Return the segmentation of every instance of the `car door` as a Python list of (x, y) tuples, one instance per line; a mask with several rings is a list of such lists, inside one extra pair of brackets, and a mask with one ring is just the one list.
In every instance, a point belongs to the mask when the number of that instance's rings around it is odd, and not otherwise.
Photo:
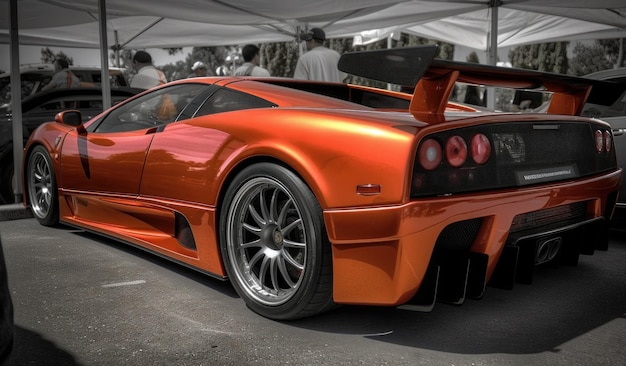
[[(61, 151), (61, 187), (68, 192), (81, 192), (85, 194), (104, 194), (133, 197), (138, 194), (145, 160), (154, 135), (162, 132), (166, 124), (174, 122), (188, 101), (178, 98), (181, 91), (190, 87), (181, 85), (160, 89), (142, 96), (112, 109), (98, 120), (89, 123), (85, 131), (73, 131), (64, 139)], [(203, 87), (200, 83), (196, 88)]]

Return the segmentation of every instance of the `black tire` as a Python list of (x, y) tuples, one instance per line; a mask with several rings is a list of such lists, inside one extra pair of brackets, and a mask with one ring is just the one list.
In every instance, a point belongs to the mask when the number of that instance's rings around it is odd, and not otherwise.
[(58, 192), (55, 173), (51, 159), (46, 149), (41, 146), (36, 146), (29, 156), (26, 171), (26, 181), (30, 206), (35, 217), (42, 225), (49, 226), (56, 226), (59, 222), (59, 209)]
[(278, 320), (290, 320), (315, 315), (333, 308), (332, 293), (332, 264), (330, 247), (323, 221), (321, 207), (308, 186), (296, 175), (284, 167), (268, 163), (260, 163), (247, 168), (238, 174), (228, 188), (220, 214), (220, 248), (226, 271), (235, 289), (250, 309), (267, 318)]

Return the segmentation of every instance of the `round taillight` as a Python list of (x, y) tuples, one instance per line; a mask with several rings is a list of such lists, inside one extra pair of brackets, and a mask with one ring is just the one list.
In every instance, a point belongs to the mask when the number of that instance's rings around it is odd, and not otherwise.
[(438, 167), (442, 160), (442, 147), (436, 140), (432, 139), (428, 139), (423, 142), (420, 147), (418, 151), (418, 158), (421, 165), (424, 169), (429, 170), (433, 170)]
[(472, 157), (475, 163), (480, 164), (485, 164), (489, 160), (491, 152), (491, 145), (489, 139), (483, 134), (480, 133), (473, 136), (471, 142), (471, 149)]
[(603, 151), (604, 143), (604, 139), (602, 131), (598, 130), (596, 130), (595, 133), (595, 143), (597, 152), (600, 153)]
[(467, 159), (468, 151), (467, 145), (465, 141), (462, 137), (456, 135), (451, 137), (447, 140), (445, 149), (446, 155), (447, 160), (450, 165), (454, 167), (459, 167), (463, 165)]
[(606, 152), (610, 152), (611, 151), (612, 143), (612, 135), (609, 130), (605, 130), (603, 134), (604, 136), (604, 148)]

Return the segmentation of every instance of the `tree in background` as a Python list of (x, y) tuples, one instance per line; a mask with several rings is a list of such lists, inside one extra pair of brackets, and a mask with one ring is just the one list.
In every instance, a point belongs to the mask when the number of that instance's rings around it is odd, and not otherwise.
[(543, 43), (519, 46), (514, 48), (509, 51), (509, 60), (513, 67), (543, 71), (563, 74), (567, 73), (568, 68), (567, 47), (569, 42), (552, 42), (550, 43)]
[(61, 51), (56, 54), (49, 49), (51, 48), (44, 48), (42, 49), (41, 50), (41, 62), (45, 64), (47, 63), (49, 64), (53, 64), (59, 59), (65, 59), (68, 63), (69, 65), (73, 65), (73, 58), (69, 57), (65, 53)]
[(626, 61), (624, 55), (625, 51), (625, 42), (626, 42), (624, 38), (617, 38), (619, 39), (614, 39), (598, 40), (597, 42), (604, 47), (614, 68), (625, 67), (626, 65)]
[(298, 57), (299, 57), (299, 46), (295, 40), (288, 42), (267, 43), (260, 45), (261, 62), (261, 66), (267, 69), (272, 76), (281, 77), (289, 77), (293, 76)]
[(574, 46), (572, 59), (571, 59), (569, 73), (576, 76), (582, 76), (593, 72), (625, 66), (624, 55), (624, 38), (618, 39), (597, 40), (592, 42), (583, 43), (579, 42)]

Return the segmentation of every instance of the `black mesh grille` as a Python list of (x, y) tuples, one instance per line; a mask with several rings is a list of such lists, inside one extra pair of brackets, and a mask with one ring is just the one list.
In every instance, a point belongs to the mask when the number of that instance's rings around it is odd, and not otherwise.
[(467, 251), (474, 241), (482, 224), (482, 218), (472, 219), (458, 222), (448, 225), (440, 234), (435, 245), (435, 252), (442, 252)]

